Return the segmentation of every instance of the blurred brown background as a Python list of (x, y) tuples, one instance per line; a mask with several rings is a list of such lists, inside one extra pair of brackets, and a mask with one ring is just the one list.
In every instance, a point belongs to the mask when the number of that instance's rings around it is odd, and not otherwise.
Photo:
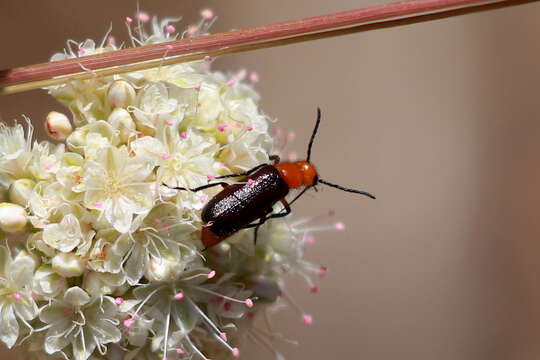
[[(324, 177), (340, 184), (361, 187), (379, 196), (376, 202), (328, 188), (297, 203), (295, 214), (323, 214), (331, 207), (348, 226), (348, 232), (322, 234), (307, 256), (328, 266), (331, 274), (322, 282), (320, 295), (312, 296), (304, 286), (290, 286), (295, 296), (315, 317), (314, 327), (305, 327), (293, 312), (282, 312), (276, 321), (278, 330), (300, 341), (301, 346), (280, 345), (288, 359), (451, 360), (531, 360), (540, 357), (540, 287), (536, 277), (540, 270), (540, 189), (540, 111), (538, 99), (540, 92), (540, 3), (475, 15), (232, 56), (218, 60), (217, 67), (233, 71), (243, 67), (259, 72), (262, 109), (298, 134), (295, 149), (303, 154), (318, 105), (323, 109), (324, 121), (314, 151), (314, 159)], [(5, 1), (0, 1), (1, 68), (46, 61), (52, 53), (63, 48), (66, 39), (101, 38), (112, 20), (116, 38), (126, 38), (122, 19), (136, 10), (136, 1)], [(369, 0), (179, 1), (140, 1), (141, 8), (155, 15), (184, 16), (185, 24), (196, 21), (201, 8), (210, 7), (219, 15), (214, 32), (345, 10), (377, 3)], [(43, 92), (35, 91), (0, 98), (0, 115), (5, 122), (26, 113), (39, 129), (47, 111), (64, 109)], [(252, 344), (244, 349), (245, 359), (269, 359), (273, 358)], [(24, 359), (3, 352), (0, 359)]]

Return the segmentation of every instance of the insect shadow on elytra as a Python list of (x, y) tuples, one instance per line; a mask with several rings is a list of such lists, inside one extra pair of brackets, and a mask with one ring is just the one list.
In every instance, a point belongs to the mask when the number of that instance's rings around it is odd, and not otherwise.
[[(211, 199), (203, 208), (201, 217), (203, 222), (202, 235), (202, 241), (206, 249), (221, 242), (241, 229), (254, 228), (254, 240), (256, 244), (258, 230), (267, 220), (286, 216), (291, 213), (291, 205), (310, 189), (315, 187), (320, 183), (344, 191), (362, 195), (375, 199), (373, 195), (364, 191), (344, 187), (327, 181), (320, 178), (316, 169), (310, 162), (312, 146), (321, 121), (321, 110), (317, 107), (317, 120), (308, 145), (306, 161), (281, 162), (279, 157), (275, 155), (269, 157), (273, 164), (261, 164), (243, 173), (220, 176), (213, 179), (222, 179), (238, 177), (246, 177), (246, 182), (238, 184), (229, 184), (225, 182), (215, 182), (195, 188), (171, 187), (165, 184), (164, 185), (173, 189), (190, 191), (195, 192), (217, 186), (223, 186), (222, 190)], [(285, 199), (291, 189), (297, 189), (303, 186), (302, 191), (289, 202)], [(278, 201), (282, 203), (283, 209), (277, 213), (273, 213), (273, 207)]]

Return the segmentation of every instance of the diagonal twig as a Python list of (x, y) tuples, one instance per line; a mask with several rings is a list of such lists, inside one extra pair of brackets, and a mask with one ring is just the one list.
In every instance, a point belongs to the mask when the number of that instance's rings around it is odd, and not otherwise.
[(274, 24), (157, 44), (71, 59), (9, 69), (0, 71), (0, 93), (8, 94), (60, 84), (76, 79), (81, 79), (147, 69), (157, 66), (201, 59), (207, 56), (217, 56), (338, 36), (377, 29), (399, 26), (451, 17), (483, 11), (535, 2), (540, 0), (412, 0), (341, 12)]

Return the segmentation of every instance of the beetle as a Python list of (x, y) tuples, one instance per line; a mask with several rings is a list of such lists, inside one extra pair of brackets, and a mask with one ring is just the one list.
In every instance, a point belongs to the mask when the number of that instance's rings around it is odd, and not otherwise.
[[(310, 162), (312, 146), (321, 121), (321, 111), (318, 107), (316, 123), (308, 145), (306, 161), (280, 162), (279, 156), (273, 155), (269, 157), (273, 164), (261, 164), (243, 173), (220, 176), (213, 179), (222, 179), (238, 177), (246, 177), (246, 182), (239, 184), (229, 184), (225, 182), (215, 182), (192, 189), (180, 187), (170, 187), (179, 190), (187, 190), (195, 192), (216, 186), (223, 186), (222, 190), (211, 199), (203, 208), (201, 217), (203, 222), (202, 235), (202, 241), (206, 249), (219, 243), (240, 230), (248, 228), (255, 228), (254, 241), (257, 242), (257, 232), (260, 226), (270, 219), (284, 217), (291, 213), (290, 205), (303, 195), (306, 191), (320, 183), (344, 191), (363, 195), (375, 199), (373, 195), (367, 192), (343, 187), (329, 182), (320, 178), (316, 169)], [(290, 203), (285, 199), (291, 189), (296, 189), (304, 187), (301, 191)], [(273, 213), (273, 206), (280, 201), (284, 209), (277, 213)]]

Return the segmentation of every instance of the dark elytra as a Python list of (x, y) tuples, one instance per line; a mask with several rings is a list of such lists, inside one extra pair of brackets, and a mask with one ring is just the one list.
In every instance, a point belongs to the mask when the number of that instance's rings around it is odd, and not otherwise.
[(235, 184), (227, 186), (207, 203), (202, 212), (202, 220), (213, 234), (221, 238), (227, 237), (238, 231), (254, 221), (263, 217), (269, 214), (273, 211), (272, 206), (277, 202), (285, 197), (289, 192), (289, 188), (280, 175), (277, 169), (272, 165), (267, 165), (246, 178), (249, 184)]

